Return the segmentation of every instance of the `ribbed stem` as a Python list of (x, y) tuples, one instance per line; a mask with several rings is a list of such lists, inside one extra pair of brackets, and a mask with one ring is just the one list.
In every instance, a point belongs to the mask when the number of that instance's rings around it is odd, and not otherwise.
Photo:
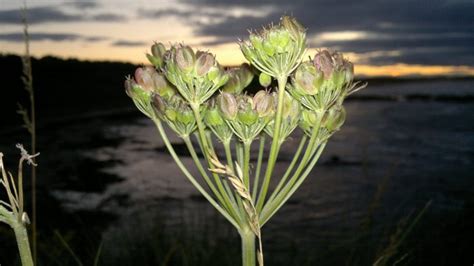
[(250, 152), (252, 140), (248, 141), (245, 141), (244, 144), (244, 163), (243, 167), (244, 183), (248, 190), (250, 191), (250, 166), (249, 168), (250, 162)]
[(279, 143), (280, 136), (283, 108), (283, 102), (286, 84), (287, 82), (287, 75), (282, 77), (278, 77), (278, 100), (277, 111), (275, 119), (275, 128), (267, 166), (261, 190), (258, 199), (256, 209), (257, 207), (257, 213), (261, 211), (264, 204), (270, 181), (274, 168), (277, 158), (280, 146), (280, 141)]
[(254, 180), (254, 182), (252, 194), (252, 198), (254, 201), (256, 200), (257, 192), (259, 184), (260, 174), (262, 163), (263, 156), (265, 143), (265, 135), (262, 135), (260, 138), (259, 152), (258, 157), (256, 170)]
[(13, 227), (13, 228), (16, 238), (19, 250), (22, 266), (32, 266), (34, 265), (30, 248), (30, 242), (29, 244), (28, 234), (26, 229), (21, 222), (16, 221)]
[(249, 229), (244, 229), (239, 232), (241, 237), (242, 249), (242, 265), (245, 266), (255, 266), (256, 264), (256, 259), (255, 238), (255, 234)]

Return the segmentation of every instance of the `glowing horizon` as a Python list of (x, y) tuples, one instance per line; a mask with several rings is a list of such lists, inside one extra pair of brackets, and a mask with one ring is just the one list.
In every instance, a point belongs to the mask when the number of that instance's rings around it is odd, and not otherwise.
[[(474, 76), (473, 48), (470, 44), (473, 37), (469, 30), (456, 26), (456, 32), (449, 29), (438, 33), (439, 26), (446, 26), (433, 17), (428, 17), (432, 26), (414, 24), (406, 25), (404, 21), (399, 21), (394, 18), (388, 19), (384, 14), (372, 13), (365, 17), (370, 26), (358, 27), (351, 19), (361, 19), (359, 15), (339, 21), (320, 21), (308, 15), (306, 11), (307, 7), (296, 2), (291, 5), (283, 5), (279, 2), (256, 4), (229, 0), (229, 5), (223, 5), (215, 0), (207, 0), (203, 2), (188, 0), (158, 1), (159, 5), (149, 0), (134, 2), (122, 0), (104, 0), (86, 1), (64, 0), (42, 0), (29, 3), (28, 9), (30, 20), (29, 30), (31, 34), (31, 52), (34, 57), (41, 57), (50, 55), (62, 58), (73, 58), (81, 60), (130, 62), (136, 64), (147, 64), (145, 55), (153, 41), (160, 41), (166, 44), (184, 42), (195, 49), (208, 50), (213, 53), (222, 65), (231, 66), (238, 65), (245, 61), (236, 42), (238, 38), (245, 37), (247, 28), (258, 28), (272, 21), (277, 21), (281, 14), (292, 13), (308, 27), (308, 42), (309, 48), (306, 57), (314, 55), (316, 47), (334, 48), (340, 51), (355, 64), (356, 75), (372, 77), (379, 76), (397, 77), (412, 76)], [(20, 9), (21, 3), (4, 0), (0, 1), (0, 53), (22, 54), (24, 50)], [(393, 10), (403, 13), (403, 6), (394, 5)], [(378, 7), (375, 1), (369, 5), (384, 10), (385, 5)], [(444, 14), (443, 8), (439, 7), (438, 15)], [(336, 12), (337, 8), (332, 8), (326, 12)], [(339, 12), (348, 6), (341, 5)], [(458, 6), (453, 2), (453, 8)]]

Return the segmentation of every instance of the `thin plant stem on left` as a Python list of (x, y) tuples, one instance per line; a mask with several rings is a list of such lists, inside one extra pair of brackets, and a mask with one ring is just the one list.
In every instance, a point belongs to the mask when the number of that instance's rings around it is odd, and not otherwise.
[(25, 266), (34, 266), (27, 230), (27, 226), (30, 222), (29, 218), (24, 209), (23, 188), (23, 165), (25, 161), (34, 167), (37, 166), (32, 159), (40, 154), (29, 155), (20, 143), (16, 147), (20, 149), (21, 155), (18, 166), (18, 172), (16, 182), (11, 172), (7, 171), (3, 162), (3, 154), (0, 152), (0, 169), (2, 176), (0, 183), (7, 195), (7, 201), (0, 200), (0, 221), (9, 225), (13, 230), (16, 238), (22, 265)]

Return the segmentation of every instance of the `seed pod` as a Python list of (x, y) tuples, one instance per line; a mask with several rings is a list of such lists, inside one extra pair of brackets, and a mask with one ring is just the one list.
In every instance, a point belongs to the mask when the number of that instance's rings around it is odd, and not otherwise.
[(231, 120), (235, 119), (237, 115), (238, 108), (236, 99), (235, 99), (234, 95), (224, 92), (219, 95), (217, 99), (220, 110), (225, 118)]
[(283, 16), (281, 19), (281, 23), (285, 29), (289, 32), (293, 39), (297, 39), (298, 38), (303, 34), (305, 33), (305, 30), (303, 26), (292, 17), (287, 16)]
[(333, 63), (331, 55), (328, 50), (322, 50), (316, 54), (313, 60), (314, 65), (316, 68), (324, 73), (324, 78), (327, 79), (330, 77), (334, 69)]
[(267, 92), (263, 90), (260, 90), (260, 91), (256, 93), (252, 100), (252, 109), (256, 111), (259, 117), (265, 117), (269, 116), (274, 112), (273, 97)]
[(344, 60), (343, 69), (344, 69), (345, 77), (345, 83), (351, 83), (354, 77), (354, 66), (350, 61), (346, 60)]
[(189, 72), (193, 69), (196, 59), (195, 60), (195, 55), (191, 47), (187, 46), (182, 46), (176, 49), (175, 58), (176, 63), (179, 68), (180, 69), (185, 72)]
[(166, 103), (163, 98), (159, 95), (158, 94), (154, 94), (152, 98), (152, 106), (153, 106), (155, 111), (158, 116), (163, 116), (165, 113), (166, 107)]
[(135, 79), (137, 84), (140, 85), (143, 90), (149, 92), (153, 92), (155, 87), (153, 76), (156, 72), (153, 68), (154, 67), (140, 67), (142, 68), (137, 68), (135, 72)]
[(133, 98), (133, 87), (137, 85), (135, 81), (129, 77), (127, 77), (124, 83), (125, 90), (127, 95), (132, 98)]
[(252, 125), (258, 121), (259, 115), (250, 107), (252, 106), (246, 106), (245, 108), (239, 109), (237, 116), (238, 120), (242, 123), (248, 125)]
[(345, 110), (343, 106), (335, 106), (331, 108), (325, 113), (325, 114), (322, 121), (322, 125), (326, 128), (331, 132), (338, 131), (343, 124), (345, 122), (346, 114)]
[(309, 95), (313, 95), (317, 94), (322, 83), (323, 79), (322, 72), (318, 71), (310, 62), (305, 62), (300, 65), (297, 69), (294, 75), (294, 80), (296, 84), (297, 88), (305, 94)]
[(217, 108), (207, 109), (205, 116), (205, 123), (211, 126), (220, 126), (224, 124), (225, 123), (221, 115), (221, 114)]
[(154, 43), (151, 48), (152, 55), (155, 57), (162, 58), (163, 58), (166, 52), (166, 50), (165, 46), (161, 43)]
[(262, 72), (259, 76), (259, 81), (260, 85), (261, 85), (266, 88), (271, 85), (272, 80), (271, 77), (272, 76), (266, 75), (268, 74)]
[(189, 124), (193, 123), (195, 119), (193, 114), (189, 107), (180, 107), (177, 113), (177, 121), (178, 121), (186, 125)]
[(211, 67), (215, 64), (215, 60), (213, 55), (209, 53), (205, 52), (198, 51), (196, 54), (196, 64), (195, 69), (196, 67), (196, 73), (198, 76), (202, 76), (206, 74), (207, 74)]

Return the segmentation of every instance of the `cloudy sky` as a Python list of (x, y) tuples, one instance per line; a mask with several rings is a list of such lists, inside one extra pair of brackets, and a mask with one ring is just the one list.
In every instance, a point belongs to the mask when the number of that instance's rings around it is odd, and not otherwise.
[[(247, 37), (247, 29), (254, 29), (278, 20), (282, 14), (294, 15), (308, 30), (309, 56), (316, 48), (328, 47), (342, 51), (357, 64), (356, 72), (366, 75), (450, 75), (465, 74), (474, 75), (474, 0), (308, 0), (304, 1), (292, 0), (265, 1), (261, 0), (168, 0), (88, 0), (28, 0), (28, 12), (33, 54), (37, 56), (51, 55), (93, 60), (115, 60), (144, 63), (144, 54), (153, 41), (168, 43), (184, 42), (197, 48), (208, 50), (216, 54), (219, 61), (225, 65), (236, 65), (244, 60), (236, 43), (237, 39)], [(0, 0), (0, 53), (19, 53), (23, 52), (21, 14), (22, 0)]]

